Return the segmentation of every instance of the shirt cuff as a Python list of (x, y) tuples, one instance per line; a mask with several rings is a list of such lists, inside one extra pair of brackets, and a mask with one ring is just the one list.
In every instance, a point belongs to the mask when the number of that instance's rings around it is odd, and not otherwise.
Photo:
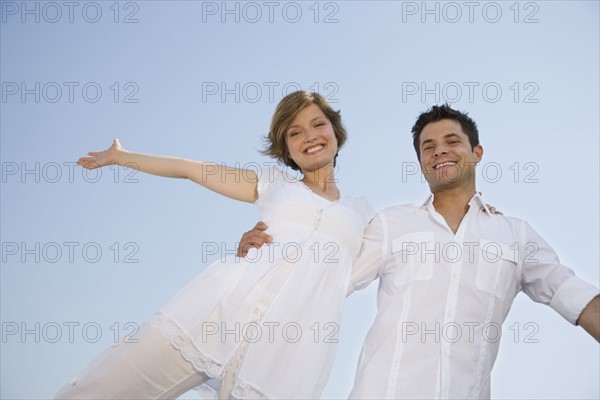
[(572, 324), (575, 325), (581, 313), (590, 301), (599, 294), (599, 289), (576, 276), (572, 276), (563, 283), (556, 292), (549, 304), (557, 312), (564, 318)]

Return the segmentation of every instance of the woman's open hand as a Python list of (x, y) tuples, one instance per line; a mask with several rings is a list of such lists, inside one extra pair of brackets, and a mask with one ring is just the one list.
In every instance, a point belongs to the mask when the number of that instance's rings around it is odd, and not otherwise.
[(110, 148), (106, 150), (99, 152), (90, 152), (87, 154), (91, 157), (83, 157), (78, 160), (77, 164), (85, 168), (90, 170), (108, 165), (112, 165), (117, 163), (117, 158), (118, 154), (124, 151), (118, 139), (119, 138), (115, 138)]

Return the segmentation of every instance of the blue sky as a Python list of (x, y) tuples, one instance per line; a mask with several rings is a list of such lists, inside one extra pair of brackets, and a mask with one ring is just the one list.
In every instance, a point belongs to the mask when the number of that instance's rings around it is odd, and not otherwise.
[[(0, 7), (1, 149), (1, 208), (2, 264), (0, 272), (2, 336), (0, 398), (47, 398), (102, 350), (143, 321), (207, 265), (202, 249), (216, 241), (226, 252), (259, 218), (254, 206), (225, 199), (189, 182), (154, 177), (117, 168), (87, 174), (73, 163), (88, 151), (105, 149), (117, 135), (126, 149), (243, 166), (262, 166), (272, 161), (257, 154), (277, 101), (295, 88), (321, 91), (341, 113), (350, 137), (338, 160), (340, 188), (346, 195), (365, 196), (376, 210), (395, 203), (419, 203), (429, 194), (418, 172), (409, 130), (418, 114), (434, 104), (449, 102), (477, 120), (485, 153), (478, 171), (478, 190), (505, 214), (527, 219), (557, 251), (562, 261), (595, 286), (599, 284), (599, 7), (597, 1), (475, 2), (199, 2), (195, 1), (1, 2)], [(534, 303), (521, 293), (509, 314), (492, 380), (493, 398), (599, 398), (600, 357), (598, 344), (547, 307)], [(374, 316), (376, 284), (347, 300), (336, 363), (323, 398), (345, 398), (350, 390), (362, 340)]]

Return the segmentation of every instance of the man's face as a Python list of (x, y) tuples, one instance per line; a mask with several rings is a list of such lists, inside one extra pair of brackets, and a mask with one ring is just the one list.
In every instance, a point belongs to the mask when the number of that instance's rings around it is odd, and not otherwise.
[(465, 187), (470, 189), (475, 187), (475, 165), (480, 162), (484, 150), (479, 144), (472, 149), (468, 137), (462, 130), (460, 123), (449, 119), (445, 119), (433, 123), (427, 124), (422, 131), (420, 137), (420, 159), (422, 171), (432, 191), (441, 190), (468, 185), (472, 185)]

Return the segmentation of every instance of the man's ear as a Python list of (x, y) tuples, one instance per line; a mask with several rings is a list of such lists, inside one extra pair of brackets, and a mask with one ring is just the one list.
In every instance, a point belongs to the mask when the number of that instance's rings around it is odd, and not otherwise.
[(483, 154), (484, 151), (482, 146), (480, 144), (476, 146), (475, 146), (473, 150), (474, 153), (476, 157), (476, 159), (478, 163), (481, 161)]

